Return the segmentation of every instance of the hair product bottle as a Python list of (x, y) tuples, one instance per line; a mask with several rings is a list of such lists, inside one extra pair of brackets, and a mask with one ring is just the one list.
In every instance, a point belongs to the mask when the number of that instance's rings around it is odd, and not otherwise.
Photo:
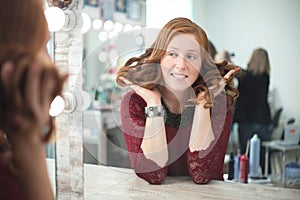
[(242, 183), (248, 183), (248, 170), (249, 170), (248, 168), (249, 162), (247, 154), (242, 154), (239, 161), (240, 165), (239, 163), (239, 182)]
[(257, 134), (254, 134), (250, 141), (250, 147), (249, 168), (249, 172), (250, 178), (253, 177), (259, 177), (259, 173), (260, 155), (260, 140)]

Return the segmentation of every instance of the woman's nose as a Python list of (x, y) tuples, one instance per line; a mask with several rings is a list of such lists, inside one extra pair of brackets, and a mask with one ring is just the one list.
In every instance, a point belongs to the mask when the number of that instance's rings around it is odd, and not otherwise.
[(184, 57), (180, 56), (178, 56), (175, 61), (175, 67), (179, 69), (184, 69), (185, 67), (185, 61)]

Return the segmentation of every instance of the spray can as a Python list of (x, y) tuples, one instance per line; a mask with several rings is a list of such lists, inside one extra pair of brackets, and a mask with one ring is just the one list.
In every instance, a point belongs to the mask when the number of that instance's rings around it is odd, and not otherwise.
[(250, 177), (259, 177), (260, 155), (260, 140), (257, 134), (254, 134), (250, 141), (250, 149), (249, 166), (249, 173)]
[(239, 161), (240, 165), (239, 163), (239, 182), (242, 183), (248, 183), (248, 169), (249, 161), (247, 155), (248, 154), (242, 154)]

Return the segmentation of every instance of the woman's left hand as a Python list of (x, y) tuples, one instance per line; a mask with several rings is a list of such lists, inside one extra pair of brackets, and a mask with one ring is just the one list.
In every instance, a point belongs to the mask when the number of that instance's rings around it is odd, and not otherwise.
[[(214, 92), (214, 97), (218, 96), (224, 89), (227, 84), (229, 79), (236, 73), (240, 71), (240, 67), (238, 67), (238, 68), (230, 70), (219, 82), (219, 86), (218, 90)], [(208, 89), (211, 90), (212, 90), (214, 86), (212, 86)]]

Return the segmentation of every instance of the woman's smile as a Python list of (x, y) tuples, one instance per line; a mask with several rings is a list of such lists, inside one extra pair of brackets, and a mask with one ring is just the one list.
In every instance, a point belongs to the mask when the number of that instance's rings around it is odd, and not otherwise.
[(171, 76), (179, 80), (183, 80), (188, 77), (187, 75), (180, 73), (173, 72), (169, 74), (171, 75)]

